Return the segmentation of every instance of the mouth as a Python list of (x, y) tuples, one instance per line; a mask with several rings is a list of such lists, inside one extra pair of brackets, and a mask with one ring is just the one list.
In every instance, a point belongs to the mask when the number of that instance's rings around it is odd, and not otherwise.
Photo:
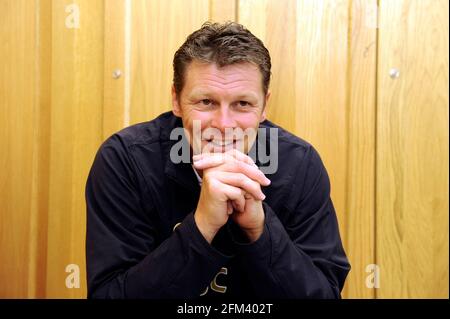
[(205, 140), (209, 143), (211, 143), (211, 145), (219, 147), (224, 147), (232, 145), (236, 143), (236, 140), (215, 140), (211, 139), (209, 140)]

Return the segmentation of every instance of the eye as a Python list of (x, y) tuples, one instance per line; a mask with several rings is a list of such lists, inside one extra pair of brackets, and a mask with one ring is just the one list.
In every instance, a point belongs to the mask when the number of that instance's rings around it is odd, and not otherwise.
[(201, 103), (202, 104), (206, 106), (208, 106), (212, 104), (212, 101), (209, 99), (204, 99), (200, 101)]
[(239, 106), (243, 107), (251, 105), (246, 101), (239, 101), (238, 104), (239, 102)]

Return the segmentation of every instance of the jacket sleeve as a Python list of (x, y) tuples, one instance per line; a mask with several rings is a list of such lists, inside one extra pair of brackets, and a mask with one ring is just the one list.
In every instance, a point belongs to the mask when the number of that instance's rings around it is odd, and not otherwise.
[(155, 214), (152, 203), (144, 203), (140, 194), (134, 169), (128, 153), (120, 138), (113, 136), (99, 150), (92, 166), (86, 185), (87, 220), (86, 251), (88, 298), (194, 298), (199, 296), (229, 257), (222, 254), (210, 245), (200, 233), (194, 222), (193, 213), (189, 214), (175, 230), (170, 237), (158, 245), (156, 241), (158, 230), (151, 218)]
[(341, 242), (336, 215), (330, 196), (330, 185), (327, 173), (317, 152), (311, 147), (306, 155), (306, 160), (297, 173), (296, 180), (289, 186), (294, 188), (288, 197), (297, 199), (293, 209), (287, 222), (283, 224), (269, 205), (263, 203), (265, 218), (265, 226), (262, 234), (254, 243), (245, 243), (242, 234), (238, 235), (238, 229), (231, 227), (230, 231), (240, 254), (242, 259), (242, 267), (246, 268), (254, 290), (260, 297), (269, 298), (341, 298), (340, 294), (350, 267)]

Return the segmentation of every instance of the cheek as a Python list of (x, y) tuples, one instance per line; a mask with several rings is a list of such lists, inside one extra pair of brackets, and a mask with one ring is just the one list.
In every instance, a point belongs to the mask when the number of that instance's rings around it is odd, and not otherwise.
[(259, 114), (255, 113), (249, 113), (247, 114), (243, 114), (239, 115), (236, 119), (237, 122), (239, 127), (243, 129), (250, 128), (256, 128), (259, 126), (260, 118)]
[(201, 129), (208, 127), (211, 120), (211, 114), (208, 112), (202, 112), (194, 110), (191, 110), (187, 116), (186, 117), (186, 121), (190, 122), (189, 123), (190, 128), (191, 127), (193, 126), (193, 121), (200, 121), (201, 125)]

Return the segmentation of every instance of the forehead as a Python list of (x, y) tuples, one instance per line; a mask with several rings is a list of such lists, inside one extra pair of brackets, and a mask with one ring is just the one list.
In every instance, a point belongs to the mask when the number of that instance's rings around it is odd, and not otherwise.
[(237, 63), (221, 67), (214, 63), (204, 63), (197, 61), (193, 61), (186, 67), (184, 88), (187, 93), (199, 92), (216, 93), (241, 93), (244, 91), (251, 91), (258, 94), (263, 93), (261, 72), (257, 66), (248, 62)]

